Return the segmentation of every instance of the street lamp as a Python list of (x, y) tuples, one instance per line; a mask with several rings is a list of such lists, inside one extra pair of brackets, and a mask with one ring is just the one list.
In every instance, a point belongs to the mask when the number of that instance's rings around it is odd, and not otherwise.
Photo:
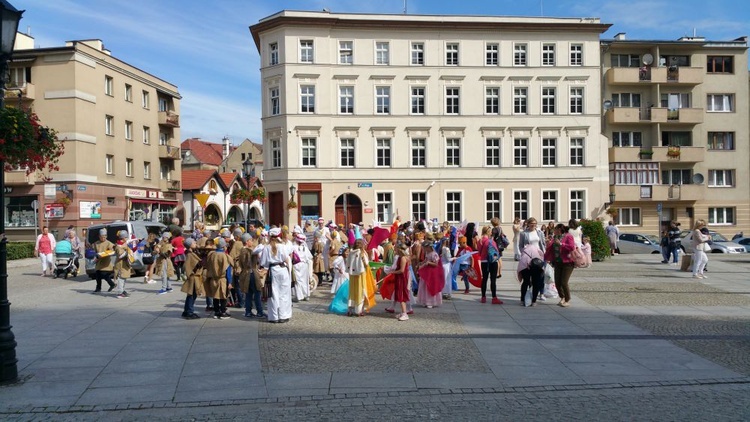
[[(249, 157), (242, 163), (244, 176), (246, 183), (246, 188), (249, 193), (250, 187), (250, 176), (253, 166), (253, 164)], [(249, 200), (246, 199), (245, 220), (245, 232), (247, 232), (249, 228)]]
[(290, 197), (290, 201), (294, 201), (295, 195), (297, 190), (296, 186), (292, 185), (289, 187)]
[[(7, 240), (5, 234), (5, 210), (4, 162), (0, 160), (0, 213), (0, 342), (0, 383), (16, 382), (18, 375), (16, 354), (15, 349), (17, 344), (10, 323), (10, 305), (7, 292)], [(0, 92), (0, 108), (4, 108), (5, 80), (8, 69), (8, 61), (12, 54), (19, 22), (24, 11), (18, 10), (5, 0), (0, 0)]]

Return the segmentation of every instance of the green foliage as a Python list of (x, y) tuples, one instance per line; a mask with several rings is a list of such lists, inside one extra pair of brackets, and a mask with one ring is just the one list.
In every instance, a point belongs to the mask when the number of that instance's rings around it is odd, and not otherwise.
[(31, 242), (7, 242), (7, 260), (15, 260), (29, 258), (34, 258), (34, 248), (35, 244)]
[(592, 254), (592, 261), (602, 261), (610, 256), (609, 240), (605, 232), (604, 226), (601, 220), (591, 220), (583, 219), (579, 221), (582, 228), (583, 235), (590, 238)]
[[(64, 144), (58, 140), (55, 130), (41, 125), (36, 114), (17, 108), (5, 107), (0, 109), (0, 161), (4, 162), (4, 170), (9, 171), (15, 168), (25, 168), (27, 175), (37, 171), (59, 171), (57, 164), (64, 151)], [(45, 176), (45, 180), (50, 179)]]

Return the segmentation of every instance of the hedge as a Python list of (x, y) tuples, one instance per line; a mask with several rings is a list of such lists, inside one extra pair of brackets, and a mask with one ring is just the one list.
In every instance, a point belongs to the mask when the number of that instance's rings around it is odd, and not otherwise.
[(7, 260), (15, 260), (29, 258), (34, 258), (34, 249), (35, 243), (29, 242), (7, 242)]
[(609, 241), (604, 229), (604, 226), (601, 220), (591, 220), (583, 219), (579, 221), (582, 228), (583, 235), (590, 238), (592, 254), (592, 261), (602, 261), (610, 256), (610, 252)]

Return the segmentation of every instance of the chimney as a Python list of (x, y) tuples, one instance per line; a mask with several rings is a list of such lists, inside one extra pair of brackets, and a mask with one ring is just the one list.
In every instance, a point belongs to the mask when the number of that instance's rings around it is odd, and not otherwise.
[(614, 36), (614, 38), (615, 40), (622, 41), (626, 40), (626, 33), (622, 32), (618, 33)]
[(225, 159), (229, 156), (230, 150), (230, 141), (227, 135), (222, 139), (223, 145), (223, 158)]

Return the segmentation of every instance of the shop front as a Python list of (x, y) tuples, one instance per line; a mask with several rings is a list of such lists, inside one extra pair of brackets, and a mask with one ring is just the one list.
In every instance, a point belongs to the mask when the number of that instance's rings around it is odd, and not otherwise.
[(39, 223), (39, 214), (38, 210), (40, 205), (38, 194), (31, 191), (34, 186), (5, 186), (4, 225), (8, 237), (10, 241), (29, 240), (34, 239), (40, 228)]
[(125, 193), (128, 203), (128, 221), (147, 221), (160, 222), (169, 225), (172, 219), (175, 215), (176, 209), (179, 204), (175, 193), (126, 188)]

